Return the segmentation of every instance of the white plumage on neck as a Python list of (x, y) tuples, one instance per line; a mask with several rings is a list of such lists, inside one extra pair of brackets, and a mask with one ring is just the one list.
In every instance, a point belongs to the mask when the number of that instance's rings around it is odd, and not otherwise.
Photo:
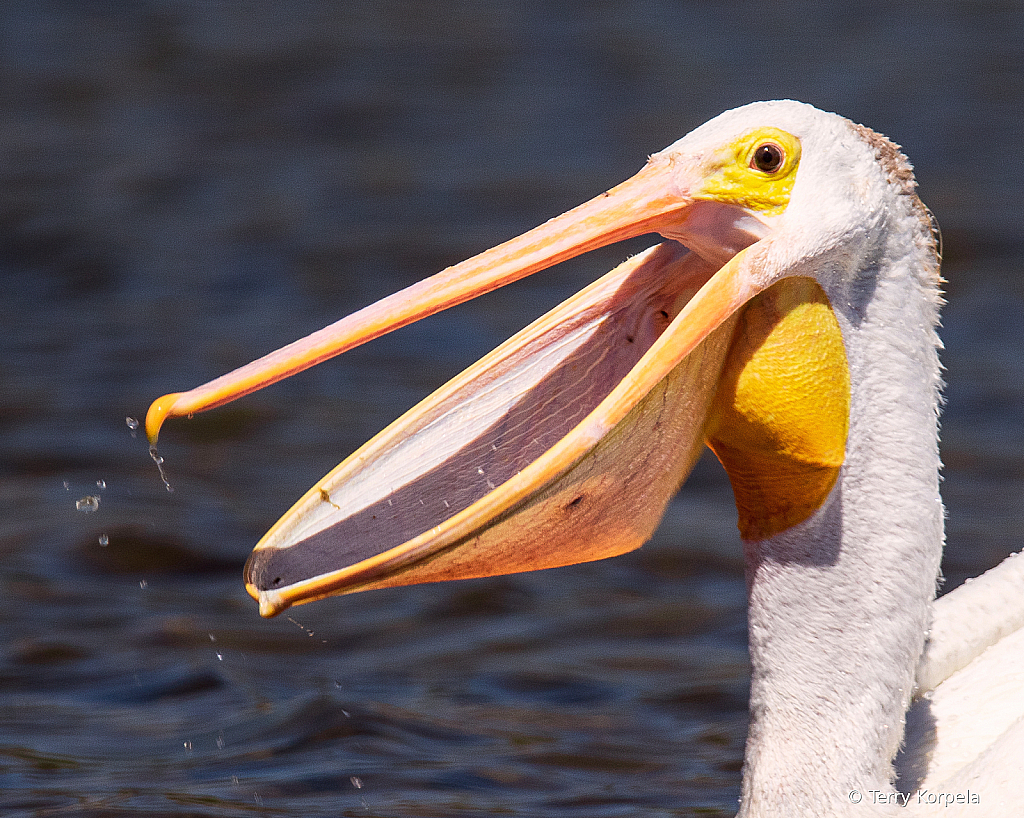
[[(872, 145), (848, 123), (838, 120), (846, 128), (851, 161), (864, 160), (865, 174), (853, 177), (866, 188), (856, 204), (878, 201), (873, 229), (843, 233), (835, 223), (820, 223), (808, 240), (832, 249), (804, 261), (827, 292), (842, 329), (851, 375), (850, 427), (844, 466), (826, 504), (807, 521), (766, 540), (746, 543), (752, 681), (751, 714), (740, 815), (746, 818), (885, 814), (891, 809), (870, 793), (892, 793), (892, 760), (902, 739), (904, 714), (913, 691), (915, 670), (923, 645), (936, 585), (943, 540), (943, 510), (939, 494), (938, 411), (940, 380), (937, 333), (939, 296), (935, 254), (923, 208), (894, 168), (886, 175), (874, 154), (880, 145), (894, 159), (895, 147), (879, 141)], [(813, 167), (803, 166), (798, 184), (818, 184)]]

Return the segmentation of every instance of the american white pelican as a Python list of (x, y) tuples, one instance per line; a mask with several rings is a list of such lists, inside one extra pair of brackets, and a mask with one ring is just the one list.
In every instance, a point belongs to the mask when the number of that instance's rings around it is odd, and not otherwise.
[[(602, 558), (636, 548), (648, 538), (705, 442), (714, 449), (732, 479), (746, 558), (753, 676), (740, 816), (865, 816), (907, 811), (978, 817), (1024, 814), (1024, 692), (1024, 557), (933, 604), (943, 541), (938, 449), (940, 277), (934, 228), (899, 146), (866, 128), (797, 102), (755, 103), (723, 114), (661, 151), (632, 179), (526, 234), (463, 262), (210, 384), (155, 401), (146, 422), (151, 441), (165, 418), (214, 407), (402, 325), (590, 249), (637, 234), (658, 232), (667, 240), (623, 264), (527, 328), (418, 405), (316, 484), (258, 544), (246, 568), (247, 587), (266, 616), (303, 602), (353, 590), (527, 570)], [(893, 768), (916, 683), (925, 695), (912, 707), (898, 790)]]

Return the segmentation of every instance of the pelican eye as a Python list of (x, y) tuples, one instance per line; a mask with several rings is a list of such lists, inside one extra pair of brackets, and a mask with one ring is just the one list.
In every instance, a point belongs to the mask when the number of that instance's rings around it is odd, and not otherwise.
[(783, 165), (785, 158), (785, 154), (782, 148), (777, 144), (773, 142), (765, 142), (756, 147), (751, 157), (750, 163), (751, 167), (768, 174), (775, 173)]
[(788, 206), (801, 156), (801, 141), (792, 134), (777, 128), (764, 126), (754, 129), (725, 143), (711, 152), (705, 162), (705, 177), (695, 193), (695, 197), (738, 205), (751, 211), (769, 215), (778, 215)]

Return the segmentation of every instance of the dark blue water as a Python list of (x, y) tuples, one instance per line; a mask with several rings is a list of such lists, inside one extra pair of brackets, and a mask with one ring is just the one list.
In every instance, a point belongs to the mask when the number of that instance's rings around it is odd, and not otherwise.
[(645, 242), (613, 248), (418, 325), (209, 415), (169, 425), (160, 442), (174, 492), (169, 494), (125, 417), (141, 418), (154, 396), (199, 383), (564, 210), (629, 176), (654, 152), (721, 110), (759, 98), (796, 97), (861, 121), (901, 142), (916, 165), (923, 195), (945, 230), (947, 405), (943, 426), (949, 542), (945, 566), (950, 588), (1019, 547), (1022, 526), (1024, 335), (1020, 193), (1024, 186), (1024, 13), (1014, 4), (671, 3), (667, 2), (533, 3), (97, 2), (25, 0), (0, 10), (0, 599), (0, 813), (11, 816), (512, 816), (731, 815), (735, 807), (746, 724), (747, 665), (741, 556), (727, 481), (713, 462), (698, 467), (650, 546), (612, 561), (537, 574), (337, 598), (264, 622), (242, 588), (240, 569), (254, 541), (316, 478), (434, 387)]

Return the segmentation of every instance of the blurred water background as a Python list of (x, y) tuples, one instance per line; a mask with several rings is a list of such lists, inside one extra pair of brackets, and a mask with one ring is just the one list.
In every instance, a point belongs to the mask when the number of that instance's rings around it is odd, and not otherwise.
[(1024, 188), (1024, 10), (1019, 2), (882, 3), (458, 0), (443, 3), (184, 0), (9, 0), (0, 11), (0, 760), (0, 813), (7, 816), (731, 816), (735, 808), (746, 725), (747, 667), (742, 563), (728, 483), (714, 462), (702, 462), (648, 547), (620, 559), (545, 573), (342, 597), (263, 622), (241, 584), (240, 569), (255, 540), (309, 485), (399, 413), (509, 335), (649, 241), (607, 249), (393, 335), (215, 413), (169, 425), (160, 444), (174, 493), (166, 492), (142, 438), (126, 427), (159, 394), (195, 385), (567, 209), (633, 174), (648, 156), (722, 110), (757, 99), (795, 97), (869, 125), (899, 141), (915, 163), (922, 193), (944, 229), (948, 392), (942, 432), (948, 514), (947, 589), (1020, 547), (1024, 389), (1021, 193)]

